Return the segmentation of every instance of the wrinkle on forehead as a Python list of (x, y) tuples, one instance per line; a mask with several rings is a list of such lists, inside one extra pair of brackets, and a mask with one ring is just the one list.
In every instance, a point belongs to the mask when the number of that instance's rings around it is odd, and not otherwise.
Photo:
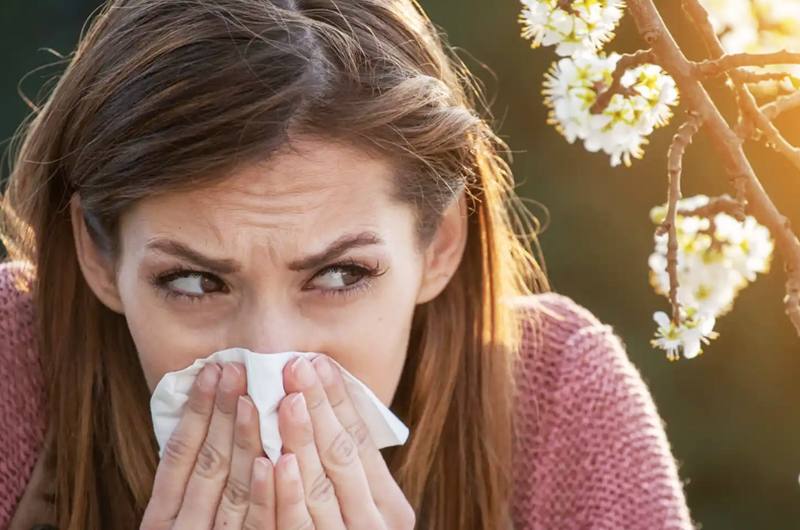
[[(357, 150), (334, 144), (286, 152), (267, 162), (258, 163), (241, 169), (216, 185), (198, 192), (198, 199), (204, 208), (217, 209), (226, 214), (240, 214), (251, 223), (268, 228), (279, 228), (291, 225), (300, 218), (305, 219), (312, 210), (358, 209), (369, 198), (384, 192), (389, 197), (392, 171), (386, 162)], [(252, 219), (254, 213), (260, 220)]]
[(201, 234), (204, 240), (197, 243), (248, 254), (269, 249), (270, 260), (278, 264), (278, 253), (285, 259), (301, 251), (310, 251), (342, 236), (342, 232), (375, 228), (387, 207), (395, 206), (391, 192), (393, 171), (389, 164), (382, 160), (339, 144), (321, 144), (312, 149), (308, 146), (301, 151), (293, 150), (277, 156), (270, 161), (241, 167), (224, 180), (210, 186), (147, 200), (150, 219), (144, 221), (151, 230), (166, 231), (192, 238)]

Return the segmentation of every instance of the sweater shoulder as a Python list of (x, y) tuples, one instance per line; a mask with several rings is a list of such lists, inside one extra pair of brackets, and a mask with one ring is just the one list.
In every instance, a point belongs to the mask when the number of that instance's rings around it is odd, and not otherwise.
[(29, 346), (33, 337), (34, 319), (31, 289), (32, 279), (32, 267), (20, 262), (6, 262), (0, 264), (0, 359), (10, 355), (16, 348)]
[[(536, 423), (545, 418), (564, 388), (571, 381), (630, 366), (625, 349), (611, 327), (602, 323), (590, 311), (566, 296), (553, 293), (545, 293), (520, 298), (516, 303), (521, 320), (522, 336), (518, 358), (517, 381), (518, 404), (517, 417), (531, 419), (538, 415)], [(534, 433), (529, 429), (521, 435), (528, 437)]]
[(530, 526), (568, 530), (587, 528), (609, 530), (617, 528), (687, 530), (692, 527), (676, 466), (655, 404), (637, 369), (629, 360), (622, 342), (610, 326), (604, 325), (586, 309), (563, 295), (545, 294), (525, 298), (520, 305), (523, 310), (523, 337), (519, 358), (515, 428), (514, 483), (515, 495), (513, 505), (515, 520)]
[(602, 323), (590, 311), (566, 296), (554, 293), (544, 293), (520, 298), (515, 303), (522, 322), (523, 329), (520, 356), (523, 361), (533, 362), (537, 365), (544, 363), (549, 365), (556, 364), (562, 365), (578, 362), (584, 351), (571, 347), (581, 336), (606, 333), (614, 334), (611, 327)]
[(30, 286), (33, 275), (30, 267), (18, 262), (0, 263), (0, 528), (5, 528), (14, 515), (17, 504), (24, 493), (43, 444), (47, 418), (47, 407), (44, 374), (41, 365)]

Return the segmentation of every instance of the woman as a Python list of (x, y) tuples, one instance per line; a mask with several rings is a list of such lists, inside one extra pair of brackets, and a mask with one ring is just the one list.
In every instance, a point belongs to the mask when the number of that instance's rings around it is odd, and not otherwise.
[[(651, 399), (612, 331), (564, 297), (529, 293), (547, 286), (522, 242), (511, 178), (496, 151), (502, 145), (475, 110), (467, 72), (448, 58), (429, 20), (408, 0), (114, 0), (97, 16), (49, 99), (24, 131), (4, 203), (4, 241), (12, 259), (0, 275), (0, 458), (0, 526), (25, 529), (48, 523), (62, 530), (145, 528), (490, 529), (687, 529), (691, 526), (673, 458)], [(323, 352), (362, 380), (410, 426), (411, 437), (403, 447), (378, 453), (327, 358), (287, 365), (279, 422), (286, 452), (274, 466), (261, 454), (255, 408), (245, 393), (244, 366), (210, 366), (199, 376), (181, 424), (158, 460), (148, 408), (149, 395), (163, 375), (227, 347), (242, 347), (264, 353), (293, 350)]]

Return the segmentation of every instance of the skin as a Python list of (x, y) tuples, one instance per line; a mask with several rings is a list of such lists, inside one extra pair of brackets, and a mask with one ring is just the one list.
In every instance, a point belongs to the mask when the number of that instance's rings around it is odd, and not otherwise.
[(264, 457), (259, 439), (257, 414), (246, 392), (246, 376), (243, 365), (207, 366), (195, 382), (184, 417), (164, 451), (142, 528), (287, 528), (348, 529), (413, 528), (414, 515), (352, 405), (335, 364), (326, 361), (327, 355), (367, 384), (386, 405), (391, 404), (405, 361), (414, 307), (435, 298), (444, 288), (461, 260), (466, 239), (466, 216), (463, 198), (449, 207), (432, 242), (422, 249), (417, 237), (414, 209), (392, 198), (393, 168), (383, 160), (333, 142), (304, 141), (265, 163), (243, 167), (210, 187), (144, 199), (123, 215), (120, 228), (121, 252), (111, 263), (86, 234), (77, 194), (72, 201), (73, 226), (80, 265), (88, 284), (105, 305), (126, 317), (150, 391), (167, 372), (179, 370), (216, 351), (239, 346), (265, 354), (292, 350), (324, 353), (312, 364), (300, 359), (288, 364), (284, 376), (285, 398), (278, 413), (286, 452), (275, 467)]

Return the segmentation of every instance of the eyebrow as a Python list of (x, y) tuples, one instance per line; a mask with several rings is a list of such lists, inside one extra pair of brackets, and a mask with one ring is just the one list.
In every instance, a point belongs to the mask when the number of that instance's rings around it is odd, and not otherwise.
[[(384, 240), (377, 234), (371, 231), (366, 231), (361, 233), (342, 236), (320, 253), (291, 262), (288, 267), (291, 271), (302, 271), (319, 268), (330, 263), (351, 250), (368, 246), (385, 244)], [(198, 267), (220, 275), (237, 273), (242, 269), (242, 265), (232, 259), (216, 259), (208, 257), (175, 240), (163, 238), (156, 238), (147, 243), (146, 248), (170, 255), (187, 261)]]
[(301, 271), (319, 268), (329, 264), (351, 250), (368, 246), (385, 244), (385, 242), (377, 233), (370, 231), (366, 231), (361, 233), (345, 235), (335, 241), (326, 249), (319, 253), (293, 262), (288, 265), (289, 269), (293, 271)]
[(147, 243), (146, 248), (158, 251), (187, 261), (198, 267), (220, 275), (236, 273), (243, 268), (237, 261), (228, 259), (216, 259), (208, 257), (175, 240), (160, 238), (151, 240)]

